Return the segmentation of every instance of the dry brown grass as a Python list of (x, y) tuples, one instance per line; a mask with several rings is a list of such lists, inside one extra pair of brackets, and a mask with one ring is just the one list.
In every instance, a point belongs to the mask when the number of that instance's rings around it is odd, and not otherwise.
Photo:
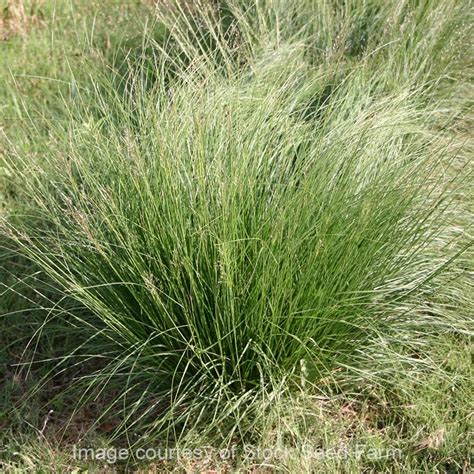
[(0, 40), (7, 40), (13, 37), (18, 37), (25, 38), (31, 26), (40, 22), (36, 12), (43, 2), (45, 0), (35, 0), (26, 4), (24, 0), (8, 0), (2, 10), (0, 7)]

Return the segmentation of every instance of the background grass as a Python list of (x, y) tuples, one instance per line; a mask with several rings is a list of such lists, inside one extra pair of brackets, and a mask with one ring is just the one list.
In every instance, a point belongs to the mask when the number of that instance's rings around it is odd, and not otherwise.
[[(372, 470), (469, 470), (472, 327), (472, 252), (466, 250), (443, 274), (430, 276), (468, 243), (472, 189), (469, 183), (469, 72), (462, 53), (468, 34), (464, 4), (444, 2), (396, 3), (251, 3), (247, 14), (229, 4), (219, 12), (167, 11), (156, 26), (153, 11), (137, 3), (118, 8), (46, 3), (27, 13), (42, 19), (29, 24), (25, 38), (12, 34), (2, 45), (2, 156), (2, 206), (30, 238), (13, 243), (10, 224), (2, 245), (3, 433), (4, 468), (72, 470), (80, 463), (71, 457), (71, 443), (108, 446), (144, 442), (162, 444), (155, 431), (169, 425), (181, 433), (178, 446), (221, 446), (223, 442), (254, 443), (261, 447), (290, 446), (291, 458), (265, 460), (286, 470)], [(312, 459), (301, 450), (304, 443), (321, 448), (342, 444), (402, 449), (401, 459)], [(158, 338), (167, 353), (185, 348), (193, 357), (169, 357), (168, 366), (154, 361), (163, 349), (149, 341), (146, 327), (164, 328), (163, 307), (191, 329), (190, 335)], [(164, 414), (175, 374), (192, 374), (182, 409), (153, 420), (156, 412)], [(229, 469), (260, 465), (242, 456), (231, 466), (214, 456), (209, 465)], [(306, 320), (285, 315), (312, 309), (320, 317)], [(328, 350), (307, 354), (310, 335)], [(194, 468), (184, 460), (157, 468)], [(167, 260), (179, 270), (165, 274), (159, 269)], [(157, 288), (185, 306), (164, 301)], [(133, 27), (148, 20), (147, 36)], [(408, 246), (416, 251), (408, 258), (398, 257)], [(261, 156), (273, 157), (269, 164), (256, 164)], [(308, 206), (308, 189), (319, 207)], [(217, 386), (220, 397), (208, 400)], [(348, 329), (358, 328), (356, 339)]]

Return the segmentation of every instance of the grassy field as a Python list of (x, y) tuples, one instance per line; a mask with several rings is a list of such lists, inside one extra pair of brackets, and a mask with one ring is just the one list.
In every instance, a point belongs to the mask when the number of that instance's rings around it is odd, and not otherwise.
[(472, 86), (471, 41), (472, 6), (468, 0), (321, 0), (137, 1), (0, 0), (0, 199), (0, 471), (11, 472), (472, 472), (474, 378), (472, 368), (474, 300)]

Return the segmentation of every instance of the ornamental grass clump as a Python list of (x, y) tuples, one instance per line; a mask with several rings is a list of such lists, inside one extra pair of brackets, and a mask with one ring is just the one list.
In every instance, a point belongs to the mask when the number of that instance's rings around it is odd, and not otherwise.
[[(205, 10), (199, 24), (205, 35), (175, 10), (162, 20), (169, 28), (166, 42), (154, 45), (152, 79), (145, 80), (136, 64), (118, 89), (112, 79), (101, 79), (68, 102), (69, 120), (51, 126), (47, 154), (34, 162), (15, 155), (10, 168), (21, 174), (26, 199), (21, 210), (8, 219), (8, 233), (54, 283), (69, 304), (53, 308), (76, 330), (91, 337), (67, 357), (82, 353), (102, 359), (101, 367), (77, 383), (86, 383), (86, 394), (113, 388), (119, 394), (114, 406), (123, 409), (120, 428), (135, 428), (142, 434), (201, 425), (214, 427), (231, 418), (232, 431), (248, 416), (258, 416), (257, 404), (278, 391), (309, 384), (321, 389), (337, 382), (342, 369), (370, 369), (372, 349), (380, 339), (396, 333), (418, 310), (421, 298), (441, 287), (443, 271), (462, 248), (453, 245), (450, 253), (435, 250), (447, 240), (454, 208), (452, 183), (447, 184), (445, 172), (451, 161), (448, 145), (432, 139), (434, 89), (415, 49), (407, 53), (404, 67), (391, 64), (400, 53), (392, 45), (354, 53), (354, 30), (346, 33), (351, 40), (333, 51), (326, 47), (319, 30), (290, 31), (277, 22), (283, 11), (269, 6), (248, 15), (234, 6), (233, 14), (213, 29)], [(261, 38), (249, 37), (254, 14), (258, 15)], [(432, 326), (441, 320), (435, 313), (420, 320), (420, 325)], [(323, 55), (307, 45), (315, 38), (326, 48)], [(371, 29), (360, 25), (369, 36), (358, 48), (371, 46)], [(375, 14), (373, 29), (381, 27)]]

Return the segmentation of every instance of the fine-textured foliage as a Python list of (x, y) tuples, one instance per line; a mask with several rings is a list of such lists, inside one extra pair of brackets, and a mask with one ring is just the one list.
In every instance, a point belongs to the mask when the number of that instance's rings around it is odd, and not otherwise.
[[(453, 147), (439, 132), (439, 103), (449, 95), (450, 81), (444, 75), (454, 58), (450, 44), (465, 30), (454, 2), (323, 2), (226, 2), (220, 10), (210, 4), (157, 10), (161, 39), (150, 40), (151, 55), (138, 58), (126, 76), (98, 79), (89, 90), (79, 88), (65, 100), (70, 120), (54, 126), (48, 137), (48, 151), (34, 161), (17, 151), (9, 155), (9, 172), (21, 179), (24, 199), (4, 224), (9, 236), (50, 277), (64, 297), (52, 310), (81, 334), (81, 346), (65, 358), (100, 358), (105, 362), (88, 378), (85, 398), (112, 386), (120, 392), (108, 411), (123, 407), (120, 429), (137, 425), (140, 434), (200, 426), (221, 427), (224, 420), (231, 426), (223, 438), (245, 427), (243, 420), (265, 412), (274, 394), (311, 384), (323, 389), (343, 382), (338, 375), (378, 369), (376, 353), (381, 340), (400, 337), (399, 344), (410, 345), (424, 332), (452, 325), (443, 308), (459, 296), (445, 271), (469, 245), (469, 239), (452, 231), (461, 213), (456, 202), (466, 173), (452, 174), (457, 159)], [(448, 109), (442, 125), (450, 124)], [(465, 327), (461, 316), (456, 327)]]

